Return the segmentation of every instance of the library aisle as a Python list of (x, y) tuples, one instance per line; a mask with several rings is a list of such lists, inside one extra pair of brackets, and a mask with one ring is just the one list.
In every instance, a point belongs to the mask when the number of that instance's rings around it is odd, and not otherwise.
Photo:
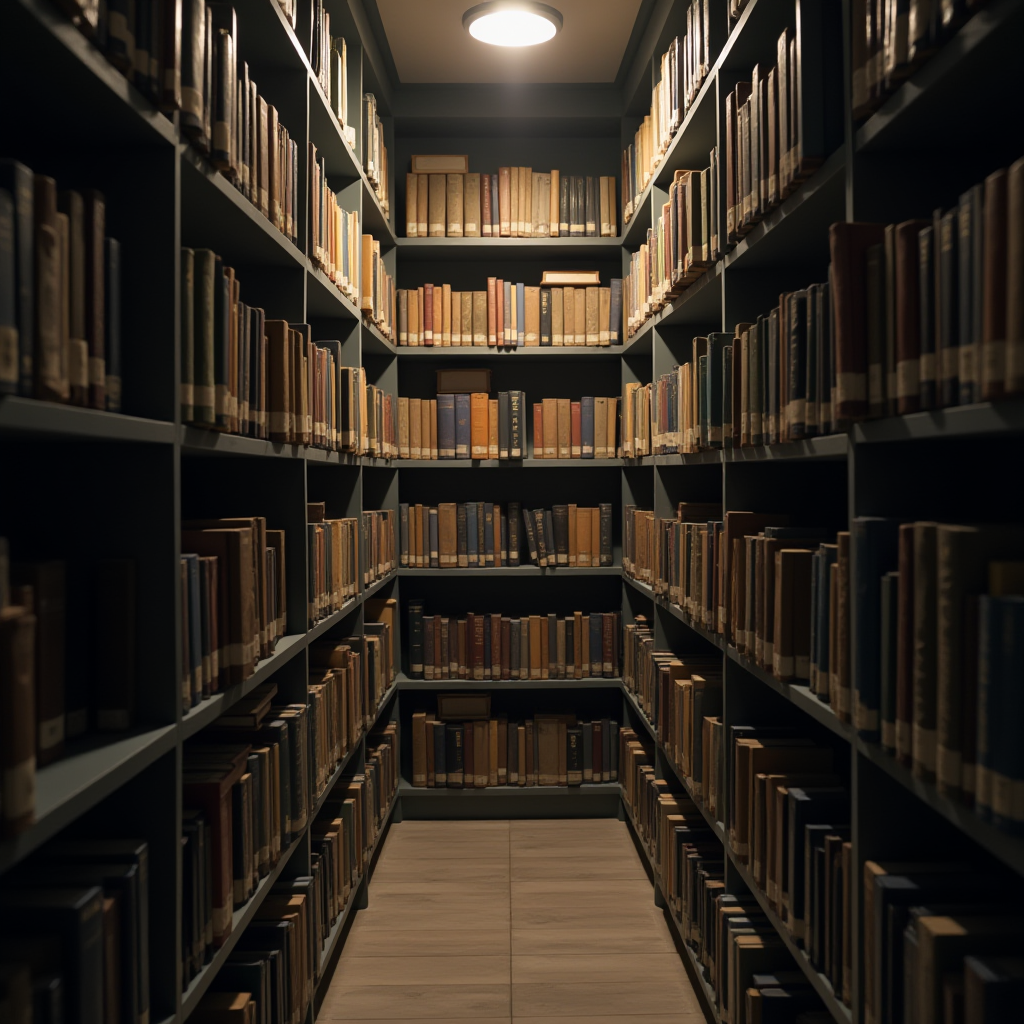
[(392, 825), (369, 888), (369, 907), (356, 916), (318, 1016), (319, 1021), (373, 1022), (454, 1019), (462, 1024), (528, 1021), (532, 1024), (696, 1024), (705, 1020), (661, 912), (653, 905), (651, 887), (625, 823), (612, 819), (590, 820), (408, 821)]

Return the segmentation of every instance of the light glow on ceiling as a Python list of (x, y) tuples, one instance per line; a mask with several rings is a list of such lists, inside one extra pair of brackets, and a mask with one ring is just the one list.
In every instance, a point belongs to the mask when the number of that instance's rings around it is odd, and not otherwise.
[(548, 5), (527, 0), (491, 0), (469, 9), (463, 17), (463, 25), (475, 39), (486, 44), (505, 47), (526, 47), (541, 44), (551, 39), (562, 26), (562, 16), (558, 11)]

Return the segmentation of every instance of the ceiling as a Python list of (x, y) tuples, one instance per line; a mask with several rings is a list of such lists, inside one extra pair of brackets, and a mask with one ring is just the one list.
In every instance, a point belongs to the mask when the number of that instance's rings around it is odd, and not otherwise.
[(399, 78), (402, 83), (604, 83), (614, 82), (641, 5), (641, 0), (548, 0), (563, 16), (563, 28), (551, 41), (534, 47), (515, 49), (491, 46), (474, 40), (462, 26), (462, 15), (478, 0), (375, 0)]

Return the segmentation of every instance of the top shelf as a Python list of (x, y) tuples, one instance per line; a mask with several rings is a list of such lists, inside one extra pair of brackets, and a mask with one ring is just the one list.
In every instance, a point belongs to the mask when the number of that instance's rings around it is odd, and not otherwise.
[(549, 237), (545, 238), (479, 237), (435, 237), (421, 238), (398, 238), (397, 246), (404, 262), (437, 260), (474, 260), (487, 256), (498, 256), (514, 259), (570, 258), (619, 260), (623, 241), (621, 237)]

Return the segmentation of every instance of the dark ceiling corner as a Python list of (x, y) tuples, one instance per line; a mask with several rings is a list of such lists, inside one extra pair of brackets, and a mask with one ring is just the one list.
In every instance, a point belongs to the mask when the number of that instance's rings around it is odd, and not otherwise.
[[(385, 65), (392, 89), (397, 91), (401, 84), (397, 69), (378, 8), (376, 0), (354, 0), (354, 2), (361, 3)], [(643, 0), (646, 4), (648, 0)]]
[[(624, 89), (629, 71), (637, 53), (641, 41), (646, 30), (656, 4), (657, 0), (642, 0), (614, 82), (615, 87), (620, 90)], [(375, 0), (366, 0), (371, 3), (375, 6)]]

